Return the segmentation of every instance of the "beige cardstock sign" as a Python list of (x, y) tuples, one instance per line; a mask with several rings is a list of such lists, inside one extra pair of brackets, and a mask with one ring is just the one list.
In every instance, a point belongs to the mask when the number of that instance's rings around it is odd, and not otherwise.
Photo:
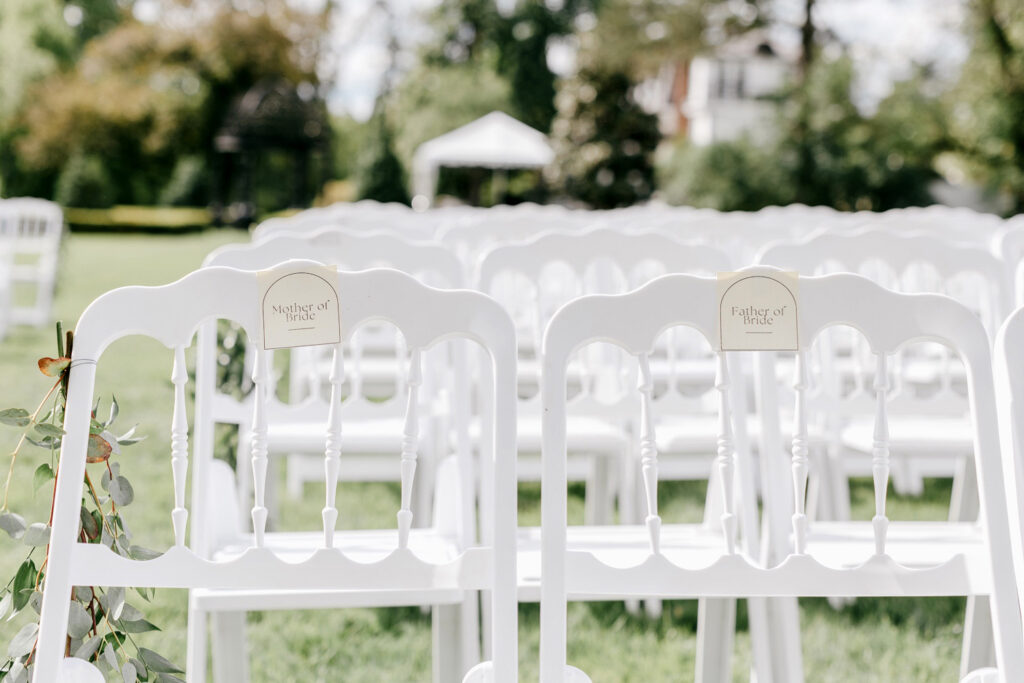
[(340, 313), (336, 267), (306, 264), (302, 266), (277, 268), (259, 272), (258, 276), (263, 344), (264, 350), (316, 345), (335, 344), (340, 342)]
[(719, 349), (723, 351), (767, 350), (799, 350), (798, 317), (798, 292), (799, 278), (797, 272), (738, 273), (732, 272), (718, 274), (719, 328)]

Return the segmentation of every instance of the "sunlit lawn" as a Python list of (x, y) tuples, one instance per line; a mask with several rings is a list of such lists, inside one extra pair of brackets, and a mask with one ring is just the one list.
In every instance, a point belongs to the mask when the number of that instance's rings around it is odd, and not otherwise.
[[(248, 629), (253, 681), (397, 682), (430, 680), (430, 618), (416, 609), (356, 610), (251, 614)], [(802, 600), (803, 648), (807, 681), (954, 681), (958, 671), (963, 605), (960, 599), (861, 600), (837, 613), (823, 600)], [(121, 342), (112, 346), (101, 364), (97, 386), (105, 405), (114, 393), (121, 404), (120, 428), (136, 423), (149, 440), (125, 450), (120, 457), (123, 470), (135, 484), (136, 500), (125, 514), (140, 544), (163, 549), (170, 543), (169, 433), (171, 396), (169, 353), (153, 341), (141, 344)], [(570, 661), (588, 671), (595, 682), (691, 680), (695, 648), (696, 602), (668, 602), (658, 620), (628, 614), (621, 603), (577, 604), (570, 607)], [(247, 238), (241, 232), (212, 231), (176, 236), (72, 235), (65, 244), (55, 315), (70, 327), (90, 300), (108, 289), (125, 284), (166, 284), (199, 265), (205, 253), (225, 242)], [(55, 354), (53, 329), (16, 329), (0, 346), (0, 408), (25, 407), (31, 410), (47, 389), (47, 380), (35, 368), (35, 358)], [(151, 607), (133, 599), (163, 631), (138, 637), (138, 642), (184, 663), (186, 596), (182, 591), (160, 591)], [(342, 524), (357, 517), (381, 526), (392, 526), (398, 503), (397, 487), (385, 484), (343, 485), (340, 502)], [(29, 484), (33, 470), (42, 460), (41, 452), (26, 451), (16, 466), (10, 506), (34, 521), (41, 521), (49, 502), (46, 488), (34, 496)], [(948, 481), (928, 481), (924, 498), (908, 499), (891, 494), (890, 509), (893, 518), (945, 518), (950, 489)], [(665, 519), (698, 519), (703, 501), (703, 484), (666, 484), (660, 487)], [(535, 604), (520, 608), (521, 680), (536, 680), (539, 612)], [(319, 520), (320, 492), (311, 484), (302, 502), (284, 501), (282, 524), (289, 526)], [(750, 655), (744, 610), (741, 606), (733, 679), (746, 681)], [(0, 540), (0, 569), (9, 578), (28, 550), (4, 536)], [(539, 486), (523, 485), (520, 500), (521, 524), (539, 522)], [(871, 516), (871, 484), (859, 481), (852, 492), (856, 515), (864, 520)], [(582, 489), (573, 489), (570, 517), (578, 522), (582, 517)], [(0, 642), (7, 643), (21, 625), (21, 619), (0, 624)], [(0, 452), (9, 453), (15, 441), (14, 431), (0, 431)]]

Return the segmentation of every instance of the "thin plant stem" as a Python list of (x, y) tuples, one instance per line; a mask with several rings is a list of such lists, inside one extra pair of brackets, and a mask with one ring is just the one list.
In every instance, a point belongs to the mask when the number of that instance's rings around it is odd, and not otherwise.
[[(8, 495), (14, 467), (17, 456), (27, 437), (28, 428), (22, 434), (14, 450), (11, 454), (11, 460), (4, 488), (3, 504), (0, 507), (0, 511), (6, 511), (8, 508)], [(63, 379), (58, 379), (58, 381), (51, 387), (30, 418), (29, 427), (35, 424), (35, 422), (46, 403), (55, 390), (61, 385)]]

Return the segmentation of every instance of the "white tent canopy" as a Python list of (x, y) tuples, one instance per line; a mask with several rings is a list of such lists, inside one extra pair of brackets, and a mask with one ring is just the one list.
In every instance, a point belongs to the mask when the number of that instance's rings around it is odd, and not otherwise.
[(443, 166), (452, 167), (479, 167), (500, 169), (513, 168), (539, 168), (547, 165), (554, 159), (554, 152), (544, 134), (504, 113), (495, 111), (452, 131), (424, 143), (417, 148), (413, 157), (413, 188), (419, 204), (421, 196), (428, 201), (433, 201), (439, 169)]

